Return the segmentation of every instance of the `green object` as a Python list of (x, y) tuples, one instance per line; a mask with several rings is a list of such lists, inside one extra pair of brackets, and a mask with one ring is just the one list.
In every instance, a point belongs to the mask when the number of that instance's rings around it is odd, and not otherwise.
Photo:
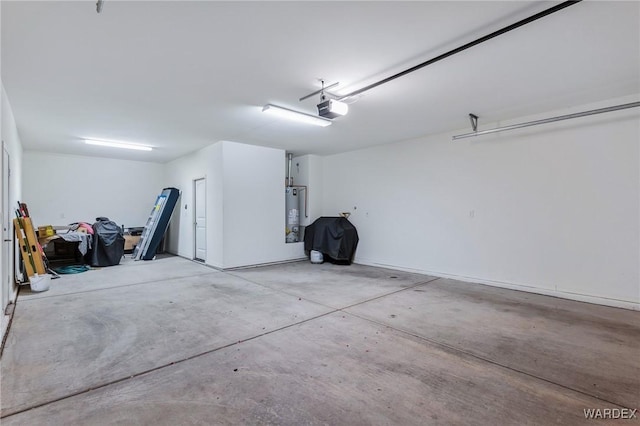
[(71, 265), (69, 266), (65, 266), (52, 269), (57, 273), (62, 274), (73, 274), (82, 273), (87, 271), (91, 269), (88, 266), (84, 265)]

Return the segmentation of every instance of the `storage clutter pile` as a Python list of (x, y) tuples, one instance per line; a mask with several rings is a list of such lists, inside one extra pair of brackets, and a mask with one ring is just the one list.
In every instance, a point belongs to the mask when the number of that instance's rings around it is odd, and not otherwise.
[[(83, 222), (73, 224), (69, 226), (54, 226), (50, 225), (40, 226), (36, 229), (33, 225), (26, 203), (18, 202), (18, 207), (15, 211), (16, 218), (12, 222), (22, 261), (22, 267), (28, 279), (32, 291), (39, 292), (49, 290), (51, 279), (59, 278), (58, 273), (76, 273), (83, 272), (89, 269), (84, 263), (94, 266), (109, 266), (118, 265), (124, 255), (124, 247), (125, 243), (124, 230), (114, 222), (105, 217), (98, 217), (93, 225)], [(69, 252), (73, 255), (71, 262), (74, 266), (67, 265), (57, 272), (52, 266), (45, 249), (50, 242), (57, 253), (56, 242), (71, 243), (76, 243)], [(67, 232), (56, 233), (58, 230)], [(76, 253), (80, 254), (79, 258)]]
[[(95, 223), (91, 224), (84, 222), (74, 223), (68, 226), (42, 226), (38, 228), (41, 243), (46, 247), (47, 243), (63, 240), (67, 242), (78, 242), (77, 249), (81, 257), (75, 259), (76, 264), (85, 263), (92, 266), (100, 267), (118, 265), (123, 257), (125, 241), (123, 228), (106, 217), (97, 217)], [(68, 268), (55, 268), (60, 273), (67, 273)], [(75, 251), (75, 245), (72, 250)]]

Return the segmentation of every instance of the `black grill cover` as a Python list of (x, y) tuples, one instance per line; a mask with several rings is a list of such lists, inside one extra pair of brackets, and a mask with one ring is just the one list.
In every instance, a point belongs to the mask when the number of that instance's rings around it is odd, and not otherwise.
[(321, 252), (326, 256), (338, 261), (344, 261), (351, 263), (353, 260), (359, 239), (356, 228), (345, 218), (341, 217), (320, 217), (312, 224), (305, 228), (304, 248), (308, 256), (311, 250), (315, 250)]
[(107, 218), (99, 217), (92, 227), (94, 231), (93, 245), (92, 249), (89, 253), (88, 263), (93, 266), (111, 266), (119, 264), (124, 254), (124, 240), (122, 228), (115, 223)]

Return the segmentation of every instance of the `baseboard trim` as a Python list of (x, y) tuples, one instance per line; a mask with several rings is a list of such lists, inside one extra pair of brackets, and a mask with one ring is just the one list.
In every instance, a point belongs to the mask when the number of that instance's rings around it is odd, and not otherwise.
[(195, 262), (214, 269), (220, 271), (230, 271), (253, 268), (275, 265), (298, 262), (309, 259), (305, 256), (290, 259), (286, 259), (278, 261), (236, 266), (232, 267), (222, 267), (215, 265), (209, 264), (205, 262), (200, 262), (186, 256), (169, 252), (168, 253), (185, 259), (191, 261)]
[(596, 296), (541, 288), (533, 286), (485, 279), (440, 272), (439, 271), (425, 270), (394, 265), (385, 264), (364, 259), (356, 259), (354, 263), (369, 266), (381, 267), (395, 270), (422, 274), (444, 278), (448, 278), (466, 282), (514, 290), (555, 297), (588, 303), (632, 310), (636, 311), (640, 311), (640, 303), (633, 302), (622, 300)]
[(308, 259), (305, 257), (300, 257), (298, 258), (290, 259), (279, 261), (270, 262), (257, 264), (245, 265), (226, 268), (220, 269), (223, 271), (230, 271), (246, 269), (283, 264), (299, 262)]

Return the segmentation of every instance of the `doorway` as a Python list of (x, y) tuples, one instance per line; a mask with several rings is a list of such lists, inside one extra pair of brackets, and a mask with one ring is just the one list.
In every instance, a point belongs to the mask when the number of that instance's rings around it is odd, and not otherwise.
[(194, 259), (201, 262), (206, 262), (206, 185), (205, 178), (195, 179), (194, 182)]
[(13, 239), (11, 224), (10, 203), (9, 199), (10, 177), (10, 159), (4, 141), (2, 141), (2, 161), (1, 165), (2, 187), (2, 208), (0, 214), (2, 225), (2, 237), (0, 273), (0, 288), (1, 310), (1, 315), (9, 302), (9, 297), (12, 290), (11, 285), (12, 281), (11, 254), (11, 247)]

